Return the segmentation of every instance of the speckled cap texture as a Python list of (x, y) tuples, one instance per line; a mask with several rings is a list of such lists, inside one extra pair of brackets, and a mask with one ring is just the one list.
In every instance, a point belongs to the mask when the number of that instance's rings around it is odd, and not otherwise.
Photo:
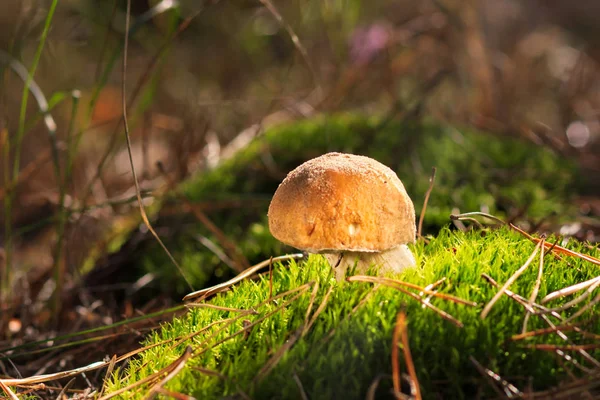
[(414, 206), (399, 178), (390, 168), (368, 157), (341, 153), (328, 153), (304, 163), (289, 173), (279, 186), (273, 197), (268, 213), (270, 232), (280, 241), (296, 248), (314, 252), (341, 251), (359, 251), (370, 252), (386, 250), (401, 244), (414, 243), (416, 234)]

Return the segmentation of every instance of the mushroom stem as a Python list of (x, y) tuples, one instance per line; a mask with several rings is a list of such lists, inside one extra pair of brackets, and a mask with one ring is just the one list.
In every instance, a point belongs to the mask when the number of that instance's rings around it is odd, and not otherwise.
[[(339, 264), (335, 269), (336, 279), (340, 281), (345, 279), (346, 272), (356, 264), (355, 274), (363, 274), (367, 272), (371, 266), (376, 265), (378, 275), (393, 274), (401, 272), (405, 268), (413, 266), (416, 264), (415, 258), (407, 245), (403, 244), (381, 252), (361, 252), (345, 251)], [(332, 268), (336, 266), (340, 256), (340, 252), (330, 252), (322, 254), (328, 261)]]

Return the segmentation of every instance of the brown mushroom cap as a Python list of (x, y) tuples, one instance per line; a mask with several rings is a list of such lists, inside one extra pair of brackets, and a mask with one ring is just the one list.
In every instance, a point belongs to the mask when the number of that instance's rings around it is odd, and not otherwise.
[(401, 244), (411, 243), (415, 241), (415, 213), (413, 204), (399, 178), (390, 168), (368, 157), (337, 153), (329, 153), (306, 162), (290, 172), (280, 185), (274, 195), (268, 211), (269, 227), (274, 237), (286, 244), (312, 252), (341, 251), (353, 251), (370, 252), (386, 250)]

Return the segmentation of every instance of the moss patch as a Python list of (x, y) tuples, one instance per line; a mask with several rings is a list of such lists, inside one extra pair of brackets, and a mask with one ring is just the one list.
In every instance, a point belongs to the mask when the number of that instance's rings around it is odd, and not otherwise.
[[(194, 352), (183, 370), (166, 385), (168, 389), (207, 399), (243, 392), (254, 398), (299, 398), (298, 378), (310, 399), (364, 399), (370, 384), (381, 374), (385, 375), (377, 392), (378, 398), (388, 396), (390, 387), (392, 333), (397, 311), (406, 310), (410, 345), (424, 397), (463, 398), (488, 397), (494, 394), (470, 361), (470, 356), (522, 389), (531, 385), (535, 391), (552, 386), (567, 376), (566, 368), (581, 373), (574, 365), (553, 353), (526, 348), (525, 344), (540, 343), (565, 344), (555, 335), (544, 335), (521, 341), (510, 341), (511, 335), (520, 333), (524, 315), (523, 307), (507, 297), (500, 299), (486, 320), (480, 318), (481, 309), (497, 291), (479, 275), (484, 272), (502, 284), (522, 265), (532, 252), (534, 245), (516, 233), (503, 229), (495, 231), (463, 233), (444, 229), (427, 245), (420, 243), (413, 247), (419, 266), (406, 271), (397, 278), (422, 286), (446, 278), (439, 291), (479, 303), (477, 308), (435, 299), (431, 303), (461, 320), (465, 328), (458, 328), (404, 294), (387, 287), (374, 288), (368, 283), (337, 283), (324, 259), (319, 256), (311, 256), (306, 262), (278, 264), (274, 270), (273, 295), (279, 295), (291, 290), (296, 291), (269, 302), (269, 277), (264, 275), (257, 280), (242, 282), (230, 291), (216, 296), (210, 304), (255, 312), (251, 314), (197, 307), (153, 334), (145, 344), (163, 343), (144, 352), (115, 377), (110, 385), (110, 391), (137, 382), (173, 362), (189, 344)], [(597, 266), (572, 258), (559, 260), (547, 255), (540, 296), (597, 275)], [(318, 283), (309, 321), (330, 290), (329, 299), (309, 330), (278, 357), (277, 353), (306, 323), (312, 292)], [(515, 292), (529, 298), (537, 275), (537, 261), (510, 288)], [(600, 333), (600, 321), (592, 316), (599, 310), (597, 306), (576, 320), (583, 330)], [(121, 398), (142, 398), (149, 388), (143, 385), (124, 394)], [(540, 317), (533, 316), (529, 324), (529, 330), (548, 327)], [(576, 351), (566, 352), (583, 366), (590, 366)], [(585, 342), (578, 333), (567, 332), (575, 343)], [(580, 244), (571, 243), (568, 247), (585, 252)], [(600, 357), (600, 350), (590, 350), (591, 356)], [(241, 329), (249, 324), (255, 324), (245, 334)], [(208, 369), (220, 375), (209, 375), (200, 368)], [(194, 333), (194, 337), (178, 342), (181, 338)], [(575, 310), (567, 310), (562, 315), (571, 315)]]

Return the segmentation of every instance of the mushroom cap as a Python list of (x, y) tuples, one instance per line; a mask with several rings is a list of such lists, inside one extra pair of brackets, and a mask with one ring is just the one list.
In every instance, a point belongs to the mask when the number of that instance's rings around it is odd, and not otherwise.
[(399, 178), (390, 168), (368, 157), (341, 153), (329, 153), (308, 161), (291, 171), (279, 186), (273, 197), (268, 211), (269, 227), (273, 236), (282, 242), (297, 248), (311, 252), (350, 251), (373, 252), (386, 250), (401, 244), (414, 243), (416, 234), (414, 206)]

